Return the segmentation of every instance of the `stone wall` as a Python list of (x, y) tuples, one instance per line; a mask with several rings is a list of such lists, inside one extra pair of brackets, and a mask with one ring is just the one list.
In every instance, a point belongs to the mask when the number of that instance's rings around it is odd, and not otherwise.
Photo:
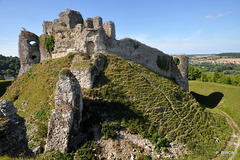
[[(180, 64), (181, 68), (185, 68), (184, 69), (180, 71), (178, 67), (175, 64), (172, 56), (163, 53), (163, 52), (156, 49), (148, 46), (138, 41), (129, 38), (125, 38), (125, 39), (118, 40), (114, 40), (111, 44), (107, 49), (107, 52), (114, 54), (121, 57), (125, 59), (131, 60), (136, 63), (140, 64), (153, 71), (162, 75), (170, 78), (174, 78), (179, 85), (187, 91), (188, 91), (188, 85), (187, 76), (181, 74), (187, 72), (187, 67), (183, 67), (188, 65), (188, 61), (181, 59), (180, 60)], [(158, 66), (158, 62), (162, 64)]]
[[(188, 59), (180, 59), (180, 65), (176, 66), (173, 60), (173, 57), (163, 53), (163, 52), (156, 49), (148, 46), (130, 38), (126, 38), (121, 40), (116, 40), (115, 26), (113, 22), (109, 21), (102, 24), (102, 18), (100, 17), (88, 18), (84, 21), (81, 14), (79, 12), (67, 9), (67, 11), (59, 13), (59, 19), (55, 19), (53, 22), (45, 21), (43, 24), (43, 32), (44, 34), (40, 36), (41, 41), (40, 43), (41, 61), (48, 59), (62, 57), (69, 53), (76, 52), (85, 53), (89, 55), (93, 53), (93, 52), (98, 53), (108, 52), (114, 54), (123, 58), (131, 60), (144, 66), (150, 69), (155, 72), (167, 77), (175, 79), (177, 83), (187, 91), (188, 91), (188, 79), (187, 81)], [(55, 41), (54, 50), (49, 54), (44, 47), (43, 37), (49, 36), (51, 33), (55, 37)], [(84, 72), (87, 74), (90, 70)]]
[(88, 57), (85, 56), (80, 54), (76, 55), (75, 56), (72, 63), (71, 67), (71, 71), (78, 81), (81, 87), (83, 88), (92, 89), (93, 87), (96, 76), (100, 74), (101, 71), (103, 71), (105, 66), (107, 62), (107, 59), (103, 54), (99, 53), (95, 53)]

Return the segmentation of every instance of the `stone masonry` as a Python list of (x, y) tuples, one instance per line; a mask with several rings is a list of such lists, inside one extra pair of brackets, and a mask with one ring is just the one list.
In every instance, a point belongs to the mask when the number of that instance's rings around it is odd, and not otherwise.
[[(68, 9), (64, 12), (59, 13), (59, 19), (55, 19), (53, 22), (49, 21), (44, 21), (43, 26), (43, 33), (40, 37), (39, 47), (40, 49), (40, 61), (48, 59), (62, 57), (70, 53), (84, 53), (89, 55), (94, 52), (95, 53), (100, 53), (107, 52), (113, 54), (140, 64), (153, 71), (167, 77), (175, 79), (176, 82), (188, 92), (188, 82), (187, 77), (188, 61), (186, 58), (182, 59), (180, 57), (180, 64), (178, 67), (174, 62), (172, 56), (163, 53), (163, 52), (132, 39), (128, 38), (117, 40), (116, 41), (115, 24), (110, 21), (103, 23), (102, 17), (98, 17), (88, 18), (83, 20), (82, 16), (79, 12)], [(32, 64), (28, 57), (34, 54), (27, 49), (31, 47), (26, 43), (22, 43), (22, 37), (20, 34), (19, 42), (19, 46), (27, 48), (24, 50), (19, 48), (19, 53), (21, 61), (21, 70), (20, 75), (26, 71)], [(47, 52), (44, 45), (44, 38), (52, 34), (55, 38), (54, 50), (50, 53)], [(161, 61), (164, 65), (164, 67), (159, 67), (159, 63), (156, 61)], [(38, 63), (39, 59), (37, 55), (37, 59), (34, 62)], [(23, 58), (26, 57), (28, 61)], [(31, 39), (25, 39), (28, 41)], [(36, 46), (38, 48), (38, 42)]]
[(80, 54), (75, 55), (75, 56), (72, 63), (71, 70), (71, 71), (78, 81), (81, 87), (81, 88), (85, 88), (92, 89), (94, 84), (95, 78), (96, 76), (100, 74), (101, 71), (103, 71), (107, 61), (107, 59), (103, 54), (99, 53), (95, 53), (88, 57), (89, 56), (84, 56)]

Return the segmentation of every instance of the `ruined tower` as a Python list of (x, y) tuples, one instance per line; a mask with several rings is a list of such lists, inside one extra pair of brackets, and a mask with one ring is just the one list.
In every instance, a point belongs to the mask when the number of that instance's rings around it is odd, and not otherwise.
[(35, 64), (39, 63), (40, 61), (40, 60), (39, 41), (38, 36), (31, 32), (27, 31), (23, 30), (25, 31), (21, 31), (21, 33), (19, 36), (19, 55), (21, 64), (21, 68), (20, 68), (18, 76), (20, 76), (33, 66)]
[[(176, 82), (188, 92), (188, 79), (187, 75), (188, 69), (188, 59), (186, 56), (178, 57), (181, 63), (177, 66), (174, 62), (173, 57), (164, 53), (158, 49), (150, 47), (138, 41), (129, 38), (125, 38), (120, 40), (116, 40), (115, 25), (112, 21), (103, 22), (102, 18), (98, 16), (96, 17), (83, 19), (81, 13), (68, 9), (66, 11), (59, 14), (59, 18), (54, 20), (53, 22), (49, 21), (43, 21), (43, 33), (40, 37), (38, 42), (38, 37), (31, 32), (23, 31), (19, 38), (19, 52), (21, 63), (21, 69), (19, 75), (23, 73), (32, 66), (32, 65), (48, 59), (62, 57), (70, 53), (84, 53), (90, 56), (94, 53), (102, 53), (107, 52), (142, 65), (147, 68), (163, 76), (175, 79)], [(46, 37), (54, 37), (54, 45), (53, 50), (47, 52), (45, 41)], [(35, 44), (28, 43), (35, 40)]]

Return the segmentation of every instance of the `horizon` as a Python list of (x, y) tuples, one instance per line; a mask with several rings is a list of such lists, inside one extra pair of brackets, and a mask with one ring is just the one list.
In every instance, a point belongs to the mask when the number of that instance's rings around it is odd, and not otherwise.
[(227, 1), (222, 0), (218, 1), (214, 0), (210, 2), (206, 0), (202, 1), (180, 1), (175, 0), (164, 2), (158, 2), (151, 0), (147, 2), (139, 0), (134, 0), (129, 2), (125, 0), (117, 0), (113, 2), (109, 0), (102, 2), (94, 0), (90, 2), (80, 2), (76, 0), (71, 0), (67, 2), (62, 0), (58, 1), (46, 1), (36, 2), (24, 0), (22, 1), (13, 0), (9, 1), (5, 0), (0, 0), (0, 18), (2, 23), (0, 31), (0, 54), (7, 56), (18, 56), (18, 38), (21, 28), (23, 27), (39, 36), (42, 34), (42, 25), (43, 21), (52, 21), (58, 18), (58, 14), (64, 11), (68, 8), (80, 12), (83, 18), (101, 16), (104, 22), (109, 21), (114, 21), (116, 28), (116, 39), (118, 40), (127, 37), (137, 40), (149, 46), (153, 47), (170, 55), (179, 55), (184, 54), (188, 55), (199, 54), (215, 54), (229, 52), (240, 52), (240, 19), (240, 1), (236, 0), (231, 0)]

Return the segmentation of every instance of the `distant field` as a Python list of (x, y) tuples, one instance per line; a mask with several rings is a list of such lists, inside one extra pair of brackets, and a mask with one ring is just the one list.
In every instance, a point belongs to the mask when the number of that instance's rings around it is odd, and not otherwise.
[(189, 81), (189, 83), (190, 91), (194, 91), (195, 92), (206, 96), (214, 92), (220, 92), (224, 94), (224, 96), (223, 98), (216, 108), (217, 108), (225, 112), (231, 116), (238, 125), (239, 127), (240, 125), (240, 87), (238, 86), (234, 86), (222, 84), (215, 83), (209, 82), (193, 81)]
[(240, 58), (222, 58), (215, 61), (220, 62), (227, 62), (231, 63), (240, 62)]

